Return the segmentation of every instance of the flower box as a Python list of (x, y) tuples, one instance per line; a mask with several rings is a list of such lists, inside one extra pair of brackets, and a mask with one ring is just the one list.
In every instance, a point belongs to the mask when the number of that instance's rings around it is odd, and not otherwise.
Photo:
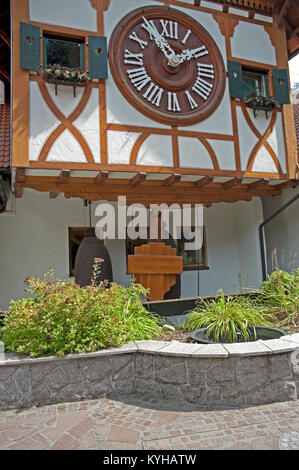
[(249, 108), (253, 109), (254, 115), (255, 118), (256, 116), (257, 111), (262, 110), (260, 111), (265, 111), (266, 119), (268, 119), (268, 113), (271, 113), (274, 109), (278, 109), (281, 107), (280, 106), (275, 99), (276, 98), (271, 97), (251, 95), (251, 96), (243, 98), (243, 102), (248, 105)]
[(46, 82), (55, 85), (55, 95), (57, 95), (58, 89), (58, 85), (68, 86), (72, 86), (74, 91), (74, 97), (76, 97), (76, 88), (79, 87), (84, 87), (86, 86), (86, 82), (73, 80), (60, 79), (54, 78), (46, 78)]
[(76, 97), (76, 87), (84, 87), (87, 81), (90, 81), (89, 73), (85, 72), (78, 68), (74, 69), (69, 69), (65, 67), (62, 67), (58, 65), (54, 65), (48, 67), (44, 69), (43, 73), (43, 77), (47, 82), (55, 85), (55, 93), (57, 96), (57, 89), (59, 84), (66, 86), (72, 86), (74, 91), (74, 97)]

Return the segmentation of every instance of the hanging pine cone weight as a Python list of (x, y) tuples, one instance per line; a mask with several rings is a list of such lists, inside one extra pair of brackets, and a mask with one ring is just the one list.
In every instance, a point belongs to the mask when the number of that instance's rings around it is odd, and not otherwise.
[(75, 263), (75, 283), (83, 287), (91, 285), (94, 269), (95, 259), (102, 259), (103, 261), (99, 264), (99, 268), (94, 281), (96, 285), (105, 280), (112, 282), (113, 280), (112, 266), (109, 252), (102, 242), (97, 237), (85, 237), (81, 243), (76, 256)]

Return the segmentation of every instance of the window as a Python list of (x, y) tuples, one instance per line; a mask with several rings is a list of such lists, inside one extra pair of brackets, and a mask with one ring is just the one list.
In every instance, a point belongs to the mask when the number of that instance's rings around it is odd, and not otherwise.
[[(180, 239), (174, 240), (177, 248), (177, 255), (183, 257), (183, 271), (197, 270), (208, 269), (206, 265), (206, 241), (205, 230), (204, 228), (203, 247), (199, 250), (185, 250), (185, 242), (192, 243), (193, 240), (186, 240), (183, 235), (183, 230), (182, 233), (182, 238)], [(127, 237), (126, 244), (126, 250), (127, 262), (129, 254), (133, 256), (135, 247), (140, 246), (147, 243), (147, 239), (140, 239), (132, 240)], [(190, 230), (194, 231), (194, 227)]]
[[(86, 227), (69, 227), (68, 232), (69, 230), (69, 273), (70, 277), (74, 277), (74, 272), (76, 255), (79, 247), (86, 235)], [(95, 237), (95, 233), (94, 231), (94, 235)]]
[(78, 68), (85, 69), (85, 45), (83, 39), (77, 39), (65, 38), (52, 35), (44, 35), (43, 45), (44, 51), (43, 50), (44, 60), (44, 67), (57, 64), (58, 65), (72, 69)]
[(247, 97), (253, 94), (260, 96), (268, 96), (268, 82), (266, 73), (259, 72), (242, 68), (243, 87), (244, 97)]

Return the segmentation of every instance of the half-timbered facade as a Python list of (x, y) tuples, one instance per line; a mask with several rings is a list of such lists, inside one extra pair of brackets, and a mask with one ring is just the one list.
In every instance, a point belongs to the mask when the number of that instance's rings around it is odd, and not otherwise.
[[(277, 196), (297, 178), (297, 153), (293, 109), (290, 99), (288, 69), (288, 55), (298, 50), (298, 29), (286, 27), (284, 6), (272, 0), (247, 1), (190, 0), (12, 0), (12, 148), (11, 153), (17, 214), (1, 216), (0, 252), (2, 261), (0, 272), (5, 279), (0, 289), (0, 305), (4, 308), (10, 297), (18, 297), (24, 289), (20, 281), (28, 274), (40, 274), (52, 265), (63, 278), (71, 275), (70, 233), (87, 225), (88, 214), (84, 201), (92, 201), (93, 210), (99, 201), (116, 201), (119, 195), (126, 196), (128, 204), (141, 203), (148, 207), (152, 203), (204, 204), (205, 244), (201, 262), (182, 273), (182, 297), (216, 293), (220, 287), (230, 292), (244, 286), (244, 278), (248, 277), (247, 286), (256, 287), (261, 279), (257, 228), (262, 218), (261, 197)], [(60, 48), (61, 65), (76, 64), (89, 75), (89, 81), (69, 83), (47, 77), (43, 74)], [(126, 240), (106, 240), (112, 261), (114, 281), (129, 283)], [(276, 102), (259, 105), (249, 99), (253, 96), (272, 96)], [(11, 267), (12, 258), (17, 266)]]

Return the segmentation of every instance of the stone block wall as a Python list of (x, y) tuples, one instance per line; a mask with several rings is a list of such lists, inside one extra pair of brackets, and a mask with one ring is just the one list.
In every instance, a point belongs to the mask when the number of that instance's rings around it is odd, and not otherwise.
[(105, 350), (90, 354), (71, 355), (60, 358), (53, 357), (30, 359), (7, 355), (0, 362), (0, 410), (19, 409), (58, 403), (100, 398), (106, 396), (119, 397), (133, 393), (137, 394), (147, 399), (164, 399), (173, 404), (187, 403), (212, 406), (231, 406), (264, 404), (277, 401), (295, 400), (299, 398), (299, 334), (284, 337), (283, 339), (240, 344), (230, 352), (230, 345), (202, 345), (149, 341), (142, 341), (128, 344), (118, 349)]

